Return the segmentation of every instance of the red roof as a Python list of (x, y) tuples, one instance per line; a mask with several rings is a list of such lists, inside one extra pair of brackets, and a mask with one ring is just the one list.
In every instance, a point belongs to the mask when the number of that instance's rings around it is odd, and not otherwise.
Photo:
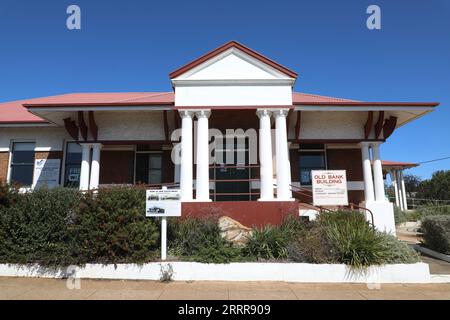
[(383, 167), (400, 167), (407, 168), (416, 167), (420, 165), (416, 163), (404, 162), (400, 162), (394, 161), (382, 160), (381, 163)]
[[(140, 106), (165, 105), (174, 106), (174, 92), (117, 92), (115, 93), (77, 93), (60, 95), (24, 100), (0, 103), (0, 124), (11, 123), (45, 123), (46, 121), (27, 111), (26, 107), (50, 107), (63, 106), (67, 107), (74, 106)], [(318, 95), (294, 92), (292, 97), (294, 105), (365, 105), (369, 106), (374, 105), (396, 105), (396, 103), (362, 102), (346, 99)], [(431, 103), (397, 103), (397, 105), (418, 106), (427, 106)]]
[(182, 67), (176, 70), (169, 74), (170, 79), (173, 79), (197, 66), (231, 48), (235, 48), (239, 50), (268, 65), (292, 78), (297, 78), (297, 73), (283, 66), (272, 60), (249, 48), (235, 41), (231, 41), (205, 54)]
[(21, 105), (27, 101), (25, 100), (16, 101), (4, 103), (0, 103), (0, 124), (19, 123), (47, 123), (47, 121), (42, 119), (41, 118), (30, 113), (27, 109)]

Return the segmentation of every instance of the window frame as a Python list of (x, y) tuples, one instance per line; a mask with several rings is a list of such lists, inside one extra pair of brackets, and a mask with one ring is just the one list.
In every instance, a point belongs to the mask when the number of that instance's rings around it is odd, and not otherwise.
[[(159, 150), (154, 150), (138, 151), (137, 144), (135, 148), (134, 165), (134, 177), (133, 184), (137, 183), (136, 178), (137, 180), (137, 155), (140, 154), (156, 154), (160, 155), (161, 159), (161, 169), (160, 167), (161, 173), (161, 182), (158, 184), (163, 184), (164, 182), (164, 169), (165, 169), (163, 157), (164, 156), (164, 152)], [(148, 172), (149, 173), (150, 171), (150, 167)], [(149, 184), (151, 183), (146, 183)]]
[[(69, 144), (76, 144), (80, 145), (80, 143), (74, 140), (66, 140), (64, 143), (64, 148), (62, 166), (62, 174), (60, 180), (60, 185), (61, 185), (65, 188), (78, 188), (74, 186), (73, 187), (67, 186), (66, 187), (66, 182), (67, 162), (67, 157), (69, 148)], [(80, 171), (81, 169), (81, 161), (80, 163)]]
[(312, 180), (311, 183), (307, 184), (302, 183), (301, 178), (302, 170), (301, 161), (300, 157), (305, 154), (312, 153), (323, 153), (324, 167), (320, 169), (311, 167), (306, 167), (312, 171), (313, 170), (328, 170), (327, 151), (325, 145), (320, 150), (319, 148), (315, 149), (299, 149), (298, 152), (298, 157), (299, 165), (298, 163), (299, 173), (299, 182), (301, 186), (310, 187), (312, 187)]
[(15, 139), (10, 141), (9, 152), (7, 179), (7, 183), (9, 184), (13, 181), (11, 181), (13, 168), (13, 159), (14, 145), (18, 143), (33, 143), (34, 145), (33, 151), (34, 155), (34, 157), (32, 165), (33, 169), (32, 176), (32, 180), (30, 185), (23, 186), (23, 188), (28, 189), (33, 187), (34, 177), (35, 154), (36, 152), (36, 140), (28, 139)]

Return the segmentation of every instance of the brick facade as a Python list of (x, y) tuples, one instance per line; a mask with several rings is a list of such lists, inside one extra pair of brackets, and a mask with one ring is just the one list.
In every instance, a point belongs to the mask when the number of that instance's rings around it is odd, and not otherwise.
[[(361, 150), (359, 149), (327, 149), (327, 161), (328, 169), (333, 170), (346, 170), (347, 174), (347, 181), (362, 181), (364, 180), (363, 176)], [(364, 190), (351, 190), (348, 192), (349, 202), (351, 203), (358, 204), (364, 201)]]
[(134, 179), (134, 151), (101, 151), (100, 162), (100, 184), (132, 184)]
[(6, 182), (7, 180), (8, 169), (9, 159), (9, 152), (0, 152), (0, 182)]

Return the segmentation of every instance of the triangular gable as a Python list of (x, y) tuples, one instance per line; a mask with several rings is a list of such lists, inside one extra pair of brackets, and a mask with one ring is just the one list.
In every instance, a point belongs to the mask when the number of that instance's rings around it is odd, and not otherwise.
[(210, 80), (217, 79), (218, 74), (223, 79), (280, 79), (285, 78), (296, 79), (298, 74), (250, 49), (234, 41), (231, 41), (191, 62), (175, 71), (170, 74), (170, 79)]

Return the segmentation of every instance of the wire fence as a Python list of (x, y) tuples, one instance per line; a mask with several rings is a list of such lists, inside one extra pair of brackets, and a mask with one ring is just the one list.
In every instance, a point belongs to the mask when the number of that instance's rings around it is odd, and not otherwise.
[[(408, 209), (413, 210), (417, 208), (418, 207), (430, 206), (431, 207), (450, 207), (450, 200), (427, 199), (409, 197), (406, 198), (407, 201)], [(390, 201), (394, 203), (395, 203), (395, 197), (389, 197)]]

